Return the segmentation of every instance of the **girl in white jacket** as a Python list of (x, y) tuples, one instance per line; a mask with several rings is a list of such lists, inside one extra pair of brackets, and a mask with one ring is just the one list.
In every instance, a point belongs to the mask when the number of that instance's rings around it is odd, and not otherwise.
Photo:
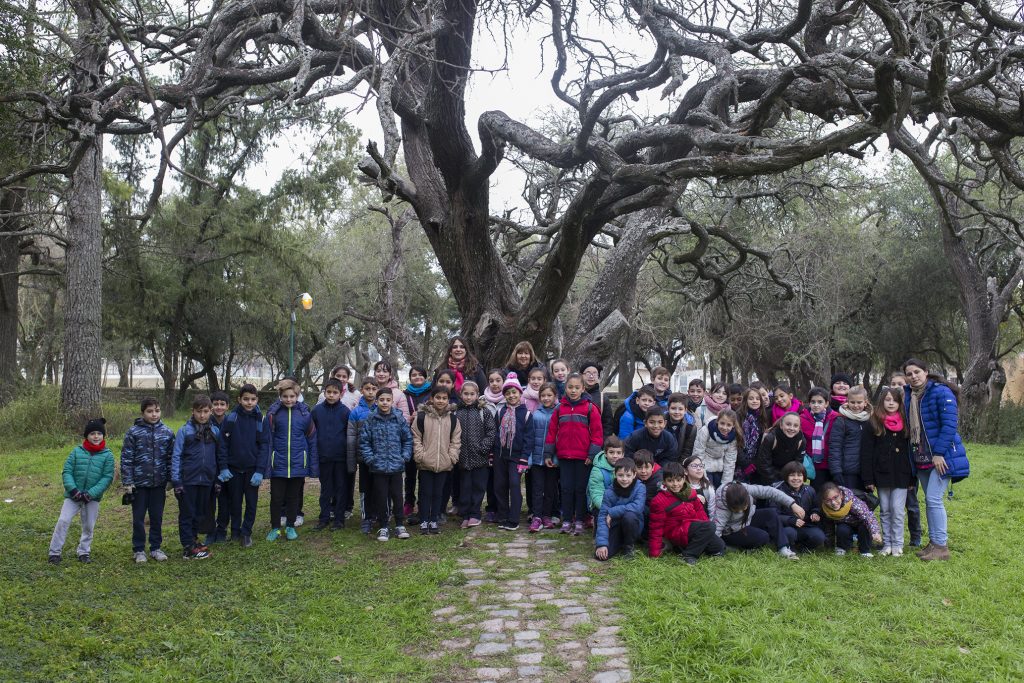
[(738, 419), (736, 413), (727, 408), (720, 411), (717, 417), (701, 427), (695, 439), (692, 455), (699, 457), (704, 463), (707, 477), (716, 488), (733, 481), (738, 449), (743, 449), (743, 438), (738, 428)]

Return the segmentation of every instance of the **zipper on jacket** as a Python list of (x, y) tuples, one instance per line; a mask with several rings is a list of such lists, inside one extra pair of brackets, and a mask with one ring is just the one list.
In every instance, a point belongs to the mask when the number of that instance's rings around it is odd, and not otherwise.
[(288, 409), (287, 443), (287, 474), (288, 478), (291, 478), (291, 448), (292, 426), (292, 410)]

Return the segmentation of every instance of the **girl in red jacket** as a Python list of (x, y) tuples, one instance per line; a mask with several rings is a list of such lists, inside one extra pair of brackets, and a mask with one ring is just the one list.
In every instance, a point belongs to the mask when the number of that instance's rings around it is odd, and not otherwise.
[(551, 416), (545, 441), (545, 460), (550, 461), (557, 457), (560, 476), (563, 524), (560, 532), (581, 535), (584, 530), (584, 520), (586, 513), (586, 491), (592, 459), (601, 449), (603, 434), (600, 412), (585, 393), (582, 376), (578, 373), (571, 373), (566, 380), (565, 395)]
[(725, 544), (715, 533), (715, 524), (709, 520), (703, 504), (697, 494), (689, 485), (683, 466), (676, 462), (669, 462), (663, 467), (665, 488), (656, 495), (651, 502), (648, 540), (650, 557), (655, 558), (661, 555), (665, 538), (674, 546), (683, 549), (683, 560), (690, 565), (694, 565), (702, 554), (721, 556), (725, 551)]

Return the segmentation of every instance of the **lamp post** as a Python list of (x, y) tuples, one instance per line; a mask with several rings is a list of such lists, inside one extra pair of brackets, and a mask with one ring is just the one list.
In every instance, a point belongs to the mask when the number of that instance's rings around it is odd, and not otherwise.
[(312, 296), (307, 292), (293, 298), (290, 320), (290, 351), (289, 376), (294, 376), (294, 357), (295, 335), (296, 311), (296, 303), (301, 303), (302, 309), (309, 311), (312, 307)]

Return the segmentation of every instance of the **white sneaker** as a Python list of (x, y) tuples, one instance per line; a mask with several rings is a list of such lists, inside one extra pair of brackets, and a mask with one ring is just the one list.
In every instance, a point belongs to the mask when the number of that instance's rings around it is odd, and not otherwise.
[(147, 557), (144, 551), (134, 552), (133, 556), (135, 563), (143, 563), (147, 562)]
[(884, 546), (879, 553), (880, 556), (889, 556), (893, 554), (893, 549), (889, 546)]
[(845, 556), (847, 551), (841, 548), (836, 548), (835, 551), (835, 555), (838, 556)]
[(409, 539), (410, 535), (405, 526), (398, 525), (400, 526), (396, 526), (396, 535), (398, 539)]
[(303, 525), (304, 523), (304, 517), (301, 513), (296, 516), (294, 527), (299, 527)]
[(901, 548), (892, 548), (891, 553), (892, 557), (901, 557), (903, 554), (903, 549)]
[(280, 519), (280, 526), (281, 528), (285, 528), (287, 522), (287, 518), (283, 516)]
[(782, 548), (778, 551), (780, 556), (786, 559), (795, 560), (799, 560), (799, 555), (787, 546)]
[(161, 562), (165, 561), (169, 558), (162, 549), (157, 549), (150, 552), (150, 557), (156, 561)]
[(382, 527), (379, 531), (377, 536), (377, 540), (383, 542), (387, 542), (390, 538), (390, 533), (388, 527)]
[(873, 558), (874, 556), (871, 552), (867, 552), (865, 553), (860, 553), (861, 557), (868, 558)]

